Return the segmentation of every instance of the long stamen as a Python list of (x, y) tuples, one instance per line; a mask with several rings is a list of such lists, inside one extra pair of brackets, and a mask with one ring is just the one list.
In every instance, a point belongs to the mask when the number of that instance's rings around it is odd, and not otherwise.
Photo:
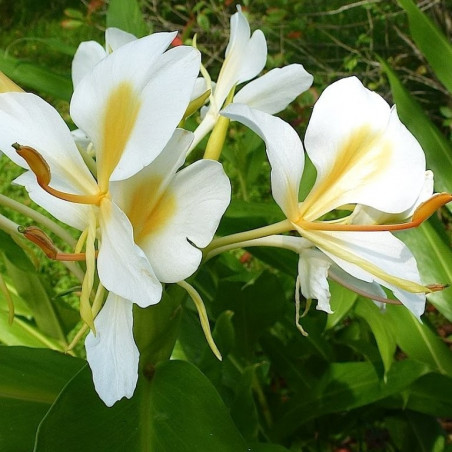
[(430, 217), (434, 212), (442, 206), (452, 201), (452, 195), (448, 193), (437, 193), (428, 200), (418, 206), (412, 217), (411, 221), (405, 223), (391, 224), (376, 224), (368, 225), (354, 224), (332, 223), (319, 221), (317, 222), (306, 221), (302, 219), (298, 220), (297, 223), (301, 228), (305, 229), (327, 231), (395, 231), (409, 229), (417, 227)]
[(49, 186), (51, 178), (51, 174), (49, 166), (40, 153), (33, 148), (28, 146), (23, 146), (15, 142), (12, 146), (16, 149), (16, 151), (28, 164), (31, 170), (35, 175), (38, 183), (41, 188), (51, 195), (60, 199), (75, 203), (95, 205), (99, 205), (105, 194), (100, 192), (95, 195), (79, 195), (62, 192)]
[(24, 227), (20, 226), (17, 230), (26, 238), (35, 244), (45, 253), (47, 257), (53, 260), (64, 261), (86, 261), (86, 253), (77, 252), (73, 253), (61, 253), (47, 234), (39, 228), (35, 226)]

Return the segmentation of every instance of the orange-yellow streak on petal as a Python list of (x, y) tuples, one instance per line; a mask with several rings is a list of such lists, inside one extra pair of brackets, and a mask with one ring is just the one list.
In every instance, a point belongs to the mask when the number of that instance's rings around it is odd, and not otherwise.
[(304, 229), (310, 230), (333, 231), (394, 231), (410, 229), (417, 227), (430, 217), (435, 211), (444, 205), (452, 201), (452, 195), (445, 193), (437, 193), (428, 200), (420, 204), (414, 213), (411, 221), (405, 223), (391, 224), (372, 224), (368, 225), (356, 224), (350, 224), (330, 222), (311, 222), (300, 219), (294, 223)]
[[(381, 134), (372, 130), (370, 125), (365, 125), (353, 131), (343, 143), (339, 145), (333, 164), (329, 170), (315, 186), (300, 207), (300, 216), (310, 221), (315, 220), (325, 213), (337, 207), (337, 199), (344, 194), (344, 188), (356, 186), (374, 178), (376, 174), (383, 171), (391, 162), (392, 147), (389, 142), (381, 139)], [(346, 178), (353, 181), (347, 183)]]
[(103, 119), (103, 142), (98, 157), (98, 175), (99, 185), (102, 191), (108, 191), (109, 179), (111, 175), (121, 158), (135, 125), (136, 121), (141, 105), (141, 101), (134, 91), (133, 86), (127, 82), (121, 82), (112, 92), (105, 106), (105, 111)]
[(98, 194), (92, 195), (81, 195), (62, 192), (49, 186), (51, 179), (50, 167), (40, 153), (33, 148), (28, 146), (22, 146), (15, 142), (12, 146), (15, 148), (17, 153), (26, 161), (29, 166), (31, 171), (35, 174), (39, 186), (48, 193), (60, 199), (71, 202), (83, 204), (89, 204), (98, 205), (104, 194), (99, 192)]
[(146, 181), (146, 184), (136, 188), (131, 198), (127, 215), (134, 229), (134, 238), (136, 243), (139, 244), (151, 234), (165, 227), (169, 220), (173, 215), (176, 210), (176, 201), (174, 196), (169, 189), (158, 199), (155, 199), (156, 193), (158, 193), (161, 182), (159, 178), (155, 178), (151, 181)]

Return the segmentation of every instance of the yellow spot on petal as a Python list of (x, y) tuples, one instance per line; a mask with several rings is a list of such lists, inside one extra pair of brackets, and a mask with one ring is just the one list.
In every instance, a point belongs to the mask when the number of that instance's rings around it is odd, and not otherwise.
[(105, 111), (103, 121), (103, 143), (98, 158), (98, 175), (99, 185), (102, 191), (108, 191), (109, 178), (119, 162), (129, 139), (133, 131), (141, 105), (141, 101), (135, 92), (132, 85), (127, 82), (121, 82), (112, 92), (105, 106)]
[(379, 173), (384, 171), (391, 162), (392, 147), (389, 141), (382, 140), (380, 132), (373, 131), (370, 125), (365, 125), (353, 131), (339, 146), (332, 165), (326, 174), (322, 175), (321, 180), (317, 180), (315, 185), (306, 199), (300, 206), (300, 215), (310, 222), (339, 206), (338, 202), (343, 195), (361, 184), (365, 184)]
[(176, 202), (174, 194), (168, 188), (164, 193), (159, 195), (159, 190), (162, 180), (158, 178), (154, 177), (152, 181), (147, 180), (136, 188), (130, 200), (127, 215), (133, 226), (135, 241), (138, 245), (150, 235), (160, 230), (166, 226), (176, 210)]

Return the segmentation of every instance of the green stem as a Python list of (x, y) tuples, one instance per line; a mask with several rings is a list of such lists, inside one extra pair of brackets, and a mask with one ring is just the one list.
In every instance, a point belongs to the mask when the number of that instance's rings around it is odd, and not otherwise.
[(69, 246), (74, 247), (77, 241), (63, 228), (47, 217), (33, 209), (18, 202), (6, 196), (0, 194), (0, 205), (10, 208), (26, 216), (43, 225), (57, 236), (67, 243)]
[(242, 242), (249, 241), (256, 239), (262, 238), (267, 236), (279, 234), (290, 231), (293, 229), (292, 223), (287, 219), (277, 223), (252, 230), (234, 234), (227, 236), (214, 239), (209, 246), (204, 249), (204, 255), (210, 258), (219, 253), (213, 252), (218, 248), (225, 248), (234, 244), (233, 248), (239, 248), (236, 245)]

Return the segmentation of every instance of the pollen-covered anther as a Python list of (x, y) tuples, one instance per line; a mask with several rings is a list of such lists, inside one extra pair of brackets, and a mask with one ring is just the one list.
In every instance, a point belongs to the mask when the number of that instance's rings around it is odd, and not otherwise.
[(93, 195), (81, 195), (62, 192), (49, 186), (51, 179), (51, 173), (50, 168), (46, 161), (38, 151), (29, 146), (23, 146), (17, 143), (11, 145), (15, 148), (17, 153), (26, 161), (29, 166), (31, 171), (35, 174), (39, 186), (48, 193), (57, 198), (71, 202), (83, 204), (99, 205), (101, 201), (107, 194), (99, 192), (100, 193)]
[(24, 227), (20, 226), (17, 230), (26, 238), (35, 244), (45, 253), (47, 257), (53, 260), (66, 261), (83, 261), (87, 258), (85, 253), (61, 253), (58, 249), (47, 234), (39, 228), (35, 226)]

